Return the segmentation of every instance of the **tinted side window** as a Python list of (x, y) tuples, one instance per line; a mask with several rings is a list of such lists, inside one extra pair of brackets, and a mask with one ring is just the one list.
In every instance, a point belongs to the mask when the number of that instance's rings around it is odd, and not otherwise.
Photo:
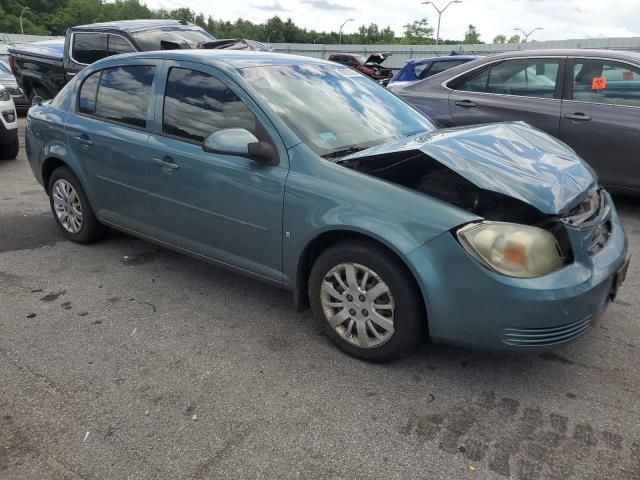
[(486, 70), (464, 83), (459, 89), (465, 91), (545, 98), (554, 98), (560, 60), (548, 59), (520, 59), (516, 60), (506, 60)]
[(180, 137), (192, 142), (200, 143), (207, 137), (218, 130), (233, 128), (244, 128), (255, 134), (256, 130), (256, 119), (253, 113), (237, 95), (220, 81), (210, 75), (200, 72), (187, 69), (171, 68), (168, 78), (164, 101), (163, 124), (163, 133), (170, 135)]
[(418, 64), (413, 66), (413, 70), (415, 77), (419, 79), (426, 78), (426, 73), (431, 65), (431, 63), (426, 63), (422, 64)]
[(76, 61), (83, 64), (90, 64), (108, 56), (107, 39), (107, 35), (99, 33), (75, 33), (73, 37), (72, 58)]
[(420, 78), (427, 78), (434, 75), (445, 71), (451, 68), (461, 65), (467, 61), (463, 60), (459, 60), (457, 61), (435, 62), (430, 70), (426, 73), (424, 77)]
[(112, 55), (128, 53), (134, 52), (136, 51), (128, 40), (118, 35), (109, 35), (108, 51), (110, 56)]
[(91, 114), (95, 114), (96, 99), (99, 81), (100, 79), (101, 71), (99, 71), (94, 73), (85, 79), (81, 87), (79, 97), (78, 106), (78, 110), (80, 113)]
[(640, 106), (640, 69), (628, 64), (617, 62), (598, 60), (574, 60), (573, 85), (573, 100), (607, 104), (631, 106)]
[(152, 66), (122, 66), (103, 70), (97, 97), (96, 115), (105, 119), (115, 121), (129, 125), (145, 128), (146, 124), (147, 111), (151, 95), (151, 89), (156, 68)]

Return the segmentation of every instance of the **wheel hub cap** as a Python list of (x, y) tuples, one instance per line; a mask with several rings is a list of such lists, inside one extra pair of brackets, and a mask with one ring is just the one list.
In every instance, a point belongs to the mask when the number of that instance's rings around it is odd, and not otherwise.
[(55, 214), (65, 230), (73, 234), (77, 234), (81, 230), (83, 223), (83, 214), (80, 199), (74, 187), (67, 181), (63, 179), (59, 179), (54, 184), (52, 191), (52, 195)]
[(337, 333), (346, 341), (361, 348), (376, 348), (387, 342), (394, 334), (395, 301), (387, 284), (372, 270), (362, 265), (354, 263), (343, 263), (334, 267), (326, 274), (321, 287), (321, 302), (324, 315), (326, 320)]

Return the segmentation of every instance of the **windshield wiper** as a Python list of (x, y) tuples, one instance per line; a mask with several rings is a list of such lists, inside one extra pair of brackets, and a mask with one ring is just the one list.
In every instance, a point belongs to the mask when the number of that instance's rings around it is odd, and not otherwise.
[(344, 157), (370, 148), (371, 147), (354, 146), (336, 150), (328, 153), (322, 156), (322, 158), (329, 159), (334, 159)]

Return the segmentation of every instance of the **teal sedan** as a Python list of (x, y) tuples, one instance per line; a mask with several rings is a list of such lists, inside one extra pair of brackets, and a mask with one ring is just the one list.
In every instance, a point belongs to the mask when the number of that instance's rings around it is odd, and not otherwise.
[(598, 187), (595, 174), (570, 148), (538, 130), (519, 122), (442, 129), (386, 89), (355, 71), (323, 60), (260, 52), (190, 50), (154, 52), (110, 57), (85, 68), (48, 104), (37, 99), (27, 118), (26, 147), (31, 168), (49, 196), (54, 219), (69, 240), (80, 243), (96, 242), (110, 227), (292, 291), (296, 309), (309, 308), (330, 340), (347, 353), (367, 360), (384, 361), (408, 352), (427, 336), (436, 341), (483, 348), (521, 350), (546, 348), (576, 339), (590, 328), (616, 294), (628, 267), (626, 237), (609, 194)]

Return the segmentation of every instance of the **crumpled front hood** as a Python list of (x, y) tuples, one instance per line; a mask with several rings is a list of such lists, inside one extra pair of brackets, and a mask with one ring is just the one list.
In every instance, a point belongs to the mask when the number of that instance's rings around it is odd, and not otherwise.
[(504, 194), (530, 204), (544, 214), (557, 215), (576, 205), (596, 183), (596, 176), (592, 169), (571, 149), (551, 136), (522, 122), (511, 122), (442, 129), (370, 148), (341, 159), (340, 163), (355, 159), (378, 158), (384, 155), (413, 151), (422, 152), (460, 175), (480, 188)]

